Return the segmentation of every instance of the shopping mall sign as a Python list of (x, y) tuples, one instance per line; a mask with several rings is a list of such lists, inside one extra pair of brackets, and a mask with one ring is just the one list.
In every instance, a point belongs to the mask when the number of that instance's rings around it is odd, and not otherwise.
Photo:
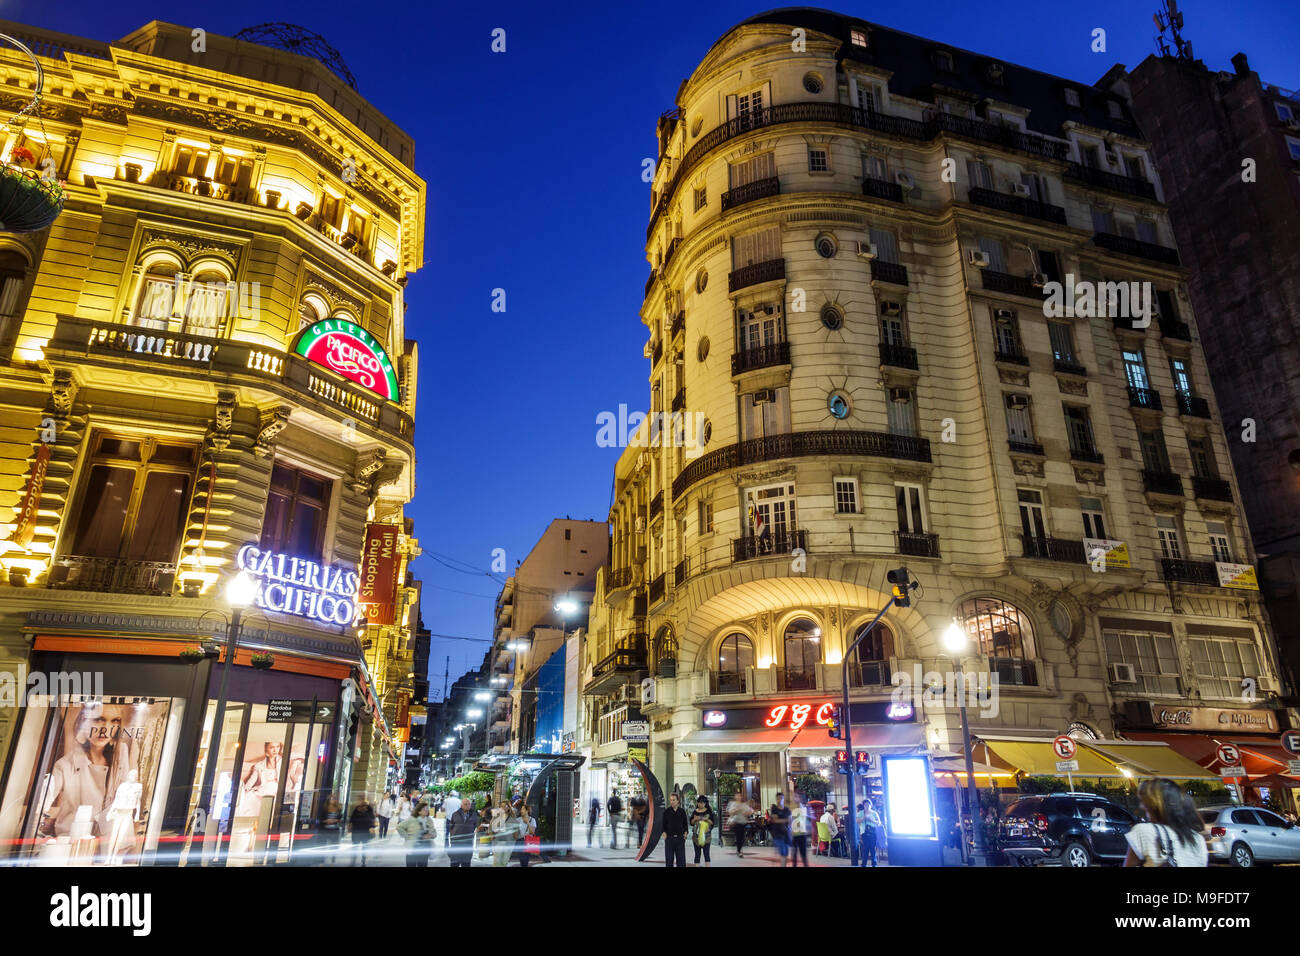
[(264, 610), (304, 617), (321, 623), (348, 626), (354, 622), (357, 612), (358, 574), (342, 566), (323, 566), (311, 560), (286, 555), (247, 544), (238, 551), (236, 566), (257, 580), (256, 605)]
[(341, 319), (327, 319), (313, 324), (301, 334), (294, 351), (312, 362), (332, 370), (383, 398), (395, 402), (399, 400), (399, 387), (396, 372), (383, 346), (362, 327)]
[(368, 624), (375, 625), (391, 625), (395, 623), (399, 568), (398, 539), (399, 527), (393, 524), (373, 523), (367, 525), (365, 542), (362, 555), (358, 599), (358, 603), (364, 606)]

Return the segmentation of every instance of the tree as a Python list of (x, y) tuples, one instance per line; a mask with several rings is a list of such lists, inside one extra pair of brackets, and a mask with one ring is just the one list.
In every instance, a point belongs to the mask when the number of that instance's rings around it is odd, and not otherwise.
[(831, 789), (830, 783), (817, 773), (804, 773), (795, 778), (795, 790), (803, 795), (805, 801), (819, 800), (823, 802)]

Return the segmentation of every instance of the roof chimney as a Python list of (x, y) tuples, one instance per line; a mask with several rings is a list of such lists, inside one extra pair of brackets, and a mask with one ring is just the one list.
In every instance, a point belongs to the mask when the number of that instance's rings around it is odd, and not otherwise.
[(1238, 76), (1247, 76), (1250, 72), (1247, 56), (1244, 52), (1239, 52), (1230, 59)]

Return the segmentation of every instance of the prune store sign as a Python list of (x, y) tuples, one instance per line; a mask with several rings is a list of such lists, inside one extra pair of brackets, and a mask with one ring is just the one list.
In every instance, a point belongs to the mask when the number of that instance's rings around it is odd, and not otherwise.
[(347, 626), (352, 624), (357, 614), (356, 600), (359, 581), (356, 571), (339, 566), (322, 566), (310, 560), (288, 556), (249, 544), (239, 550), (236, 561), (237, 567), (258, 580), (255, 604), (265, 610), (308, 618), (322, 623)]
[(327, 319), (314, 324), (302, 333), (295, 348), (296, 353), (314, 363), (330, 369), (387, 400), (395, 402), (399, 400), (399, 387), (396, 372), (382, 345), (362, 327), (342, 319)]

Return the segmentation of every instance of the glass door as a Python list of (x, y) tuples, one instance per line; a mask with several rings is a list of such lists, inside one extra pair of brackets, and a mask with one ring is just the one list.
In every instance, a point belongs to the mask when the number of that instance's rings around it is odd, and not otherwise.
[[(219, 851), (222, 836), (229, 833), (231, 793), (241, 741), (240, 730), (243, 724), (245, 704), (228, 702), (217, 746), (210, 796), (205, 807), (199, 805), (206, 776), (208, 762), (211, 757), (216, 702), (209, 700), (191, 790), (192, 795), (187, 817), (187, 831), (179, 865), (184, 866), (191, 862), (210, 866)], [(190, 856), (197, 841), (199, 848), (199, 857), (196, 861)]]

